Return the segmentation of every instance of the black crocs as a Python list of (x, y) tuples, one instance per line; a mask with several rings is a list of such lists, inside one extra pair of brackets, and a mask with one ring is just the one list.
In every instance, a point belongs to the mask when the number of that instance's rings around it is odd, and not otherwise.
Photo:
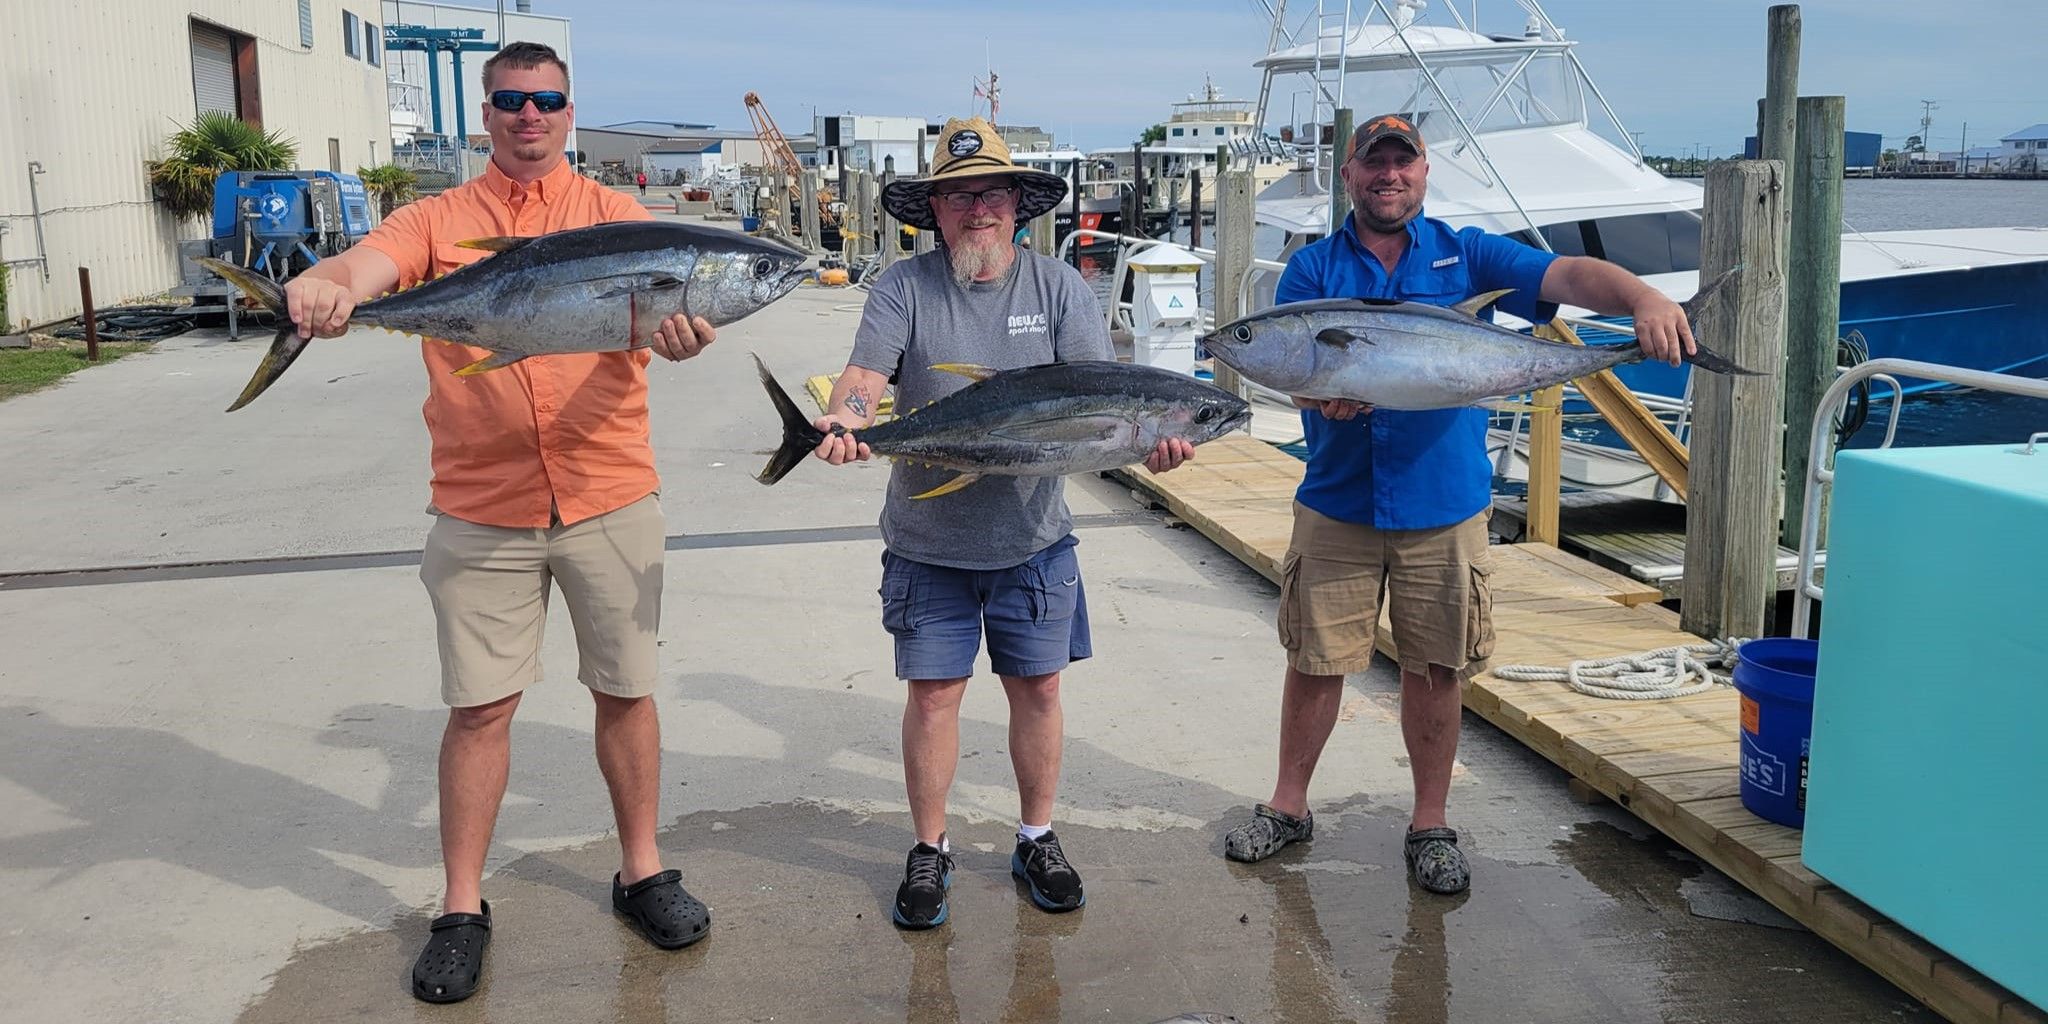
[(707, 907), (688, 893), (680, 884), (681, 871), (670, 868), (628, 886), (620, 884), (619, 876), (615, 873), (612, 897), (613, 907), (645, 938), (659, 948), (678, 949), (699, 941), (708, 933), (710, 915)]
[(481, 913), (448, 913), (431, 922), (428, 940), (415, 962), (412, 972), (412, 990), (416, 998), (431, 1003), (452, 1003), (466, 999), (474, 993), (480, 983), (485, 951), (491, 938), (491, 919), (488, 901), (481, 901)]
[(1264, 803), (1257, 803), (1251, 819), (1226, 832), (1224, 844), (1225, 854), (1229, 859), (1245, 862), (1256, 862), (1274, 854), (1289, 843), (1310, 841), (1313, 836), (1313, 814), (1309, 812), (1298, 818), (1286, 814)]

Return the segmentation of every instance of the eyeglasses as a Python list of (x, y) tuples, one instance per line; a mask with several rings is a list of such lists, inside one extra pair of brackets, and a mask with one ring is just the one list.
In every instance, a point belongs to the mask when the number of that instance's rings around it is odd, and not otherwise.
[(550, 113), (562, 110), (569, 103), (565, 93), (553, 90), (533, 92), (506, 89), (493, 91), (490, 95), (490, 103), (497, 110), (516, 113), (522, 110), (530, 98), (539, 112)]
[(966, 211), (971, 209), (979, 199), (989, 209), (999, 209), (1008, 203), (1018, 190), (1015, 186), (998, 186), (976, 192), (962, 190), (933, 193), (952, 211)]

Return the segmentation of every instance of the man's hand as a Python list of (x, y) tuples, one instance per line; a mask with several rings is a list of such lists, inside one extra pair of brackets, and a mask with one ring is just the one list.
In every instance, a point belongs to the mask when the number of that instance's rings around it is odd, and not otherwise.
[(690, 318), (686, 314), (678, 313), (664, 320), (653, 338), (653, 349), (664, 358), (674, 362), (695, 356), (715, 340), (715, 329), (702, 317)]
[(1632, 310), (1637, 342), (1648, 358), (1678, 367), (1682, 354), (1694, 354), (1696, 347), (1690, 327), (1680, 306), (1662, 293), (1646, 288)]
[(1156, 474), (1172, 470), (1194, 455), (1194, 446), (1183, 438), (1162, 439), (1155, 449), (1146, 459), (1144, 463), (1149, 471)]
[[(815, 456), (834, 465), (842, 465), (850, 461), (870, 459), (872, 454), (867, 444), (858, 442), (851, 431), (857, 424), (842, 421), (838, 416), (826, 415), (814, 421), (813, 426), (826, 435), (814, 452)], [(844, 427), (850, 432), (843, 434), (834, 433), (835, 427)]]
[(1315, 409), (1327, 418), (1336, 421), (1346, 421), (1363, 414), (1368, 414), (1374, 409), (1371, 405), (1343, 399), (1321, 399), (1303, 398), (1297, 396), (1292, 399), (1297, 407), (1305, 409)]
[(350, 290), (338, 282), (303, 274), (286, 283), (284, 289), (289, 319), (297, 325), (299, 338), (333, 338), (345, 333), (356, 302)]

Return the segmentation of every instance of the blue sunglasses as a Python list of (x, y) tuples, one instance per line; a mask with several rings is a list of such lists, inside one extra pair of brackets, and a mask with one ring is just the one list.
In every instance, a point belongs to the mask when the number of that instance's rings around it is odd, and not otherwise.
[(559, 91), (524, 92), (517, 90), (495, 90), (490, 95), (490, 103), (496, 109), (507, 112), (517, 112), (523, 109), (529, 99), (533, 102), (537, 110), (543, 113), (550, 113), (562, 110), (568, 103), (567, 95)]

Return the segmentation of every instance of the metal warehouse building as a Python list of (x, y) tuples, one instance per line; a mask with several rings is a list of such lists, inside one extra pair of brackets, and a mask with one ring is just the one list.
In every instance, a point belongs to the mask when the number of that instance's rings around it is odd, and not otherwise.
[(90, 267), (96, 303), (110, 305), (163, 292), (177, 282), (176, 242), (209, 232), (199, 220), (177, 221), (150, 197), (144, 162), (165, 155), (167, 137), (205, 108), (228, 111), (296, 142), (299, 168), (349, 171), (389, 159), (391, 142), (380, 8), (378, 0), (112, 0), (90, 5), (67, 0), (7, 0), (7, 31), (0, 34), (0, 82), (4, 82), (6, 113), (0, 122), (0, 261), (5, 263), (10, 329), (67, 318), (81, 311), (77, 267)]

